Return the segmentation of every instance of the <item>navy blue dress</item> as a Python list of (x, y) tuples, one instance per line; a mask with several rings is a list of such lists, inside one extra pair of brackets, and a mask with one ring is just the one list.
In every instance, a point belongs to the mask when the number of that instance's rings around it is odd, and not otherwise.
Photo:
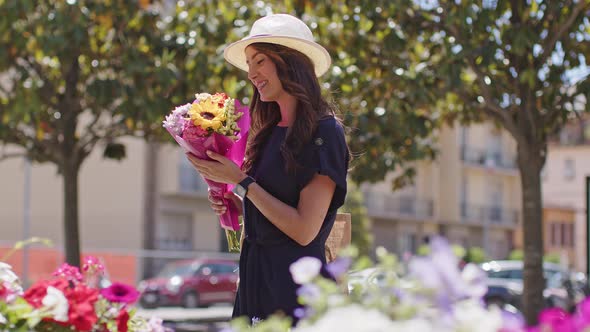
[(232, 317), (247, 316), (251, 318), (264, 319), (277, 312), (293, 317), (295, 323), (294, 310), (298, 307), (296, 291), (299, 286), (293, 281), (288, 267), (301, 257), (309, 256), (318, 258), (325, 264), (325, 243), (334, 223), (337, 210), (344, 202), (346, 194), (346, 179), (349, 159), (343, 128), (332, 116), (319, 121), (317, 129), (311, 141), (305, 145), (301, 153), (296, 157), (300, 167), (294, 175), (287, 175), (284, 162), (280, 152), (280, 147), (286, 136), (287, 127), (275, 127), (264, 147), (263, 153), (253, 165), (250, 174), (260, 186), (276, 198), (293, 207), (297, 207), (301, 190), (307, 185), (315, 174), (328, 175), (337, 185), (325, 219), (316, 238), (308, 246), (301, 246), (276, 227), (246, 198), (244, 203), (245, 235), (240, 257), (240, 281)]

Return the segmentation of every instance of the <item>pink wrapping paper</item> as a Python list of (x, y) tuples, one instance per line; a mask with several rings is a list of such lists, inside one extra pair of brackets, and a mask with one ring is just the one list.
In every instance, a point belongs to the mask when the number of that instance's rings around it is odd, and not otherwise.
[[(247, 107), (241, 105), (236, 99), (235, 104), (235, 111), (243, 114), (237, 122), (240, 131), (237, 135), (238, 139), (234, 141), (226, 136), (216, 133), (210, 135), (205, 137), (192, 137), (188, 139), (184, 139), (174, 133), (168, 128), (168, 131), (183, 149), (200, 159), (211, 160), (205, 153), (209, 150), (221, 154), (241, 167), (243, 162), (250, 124), (250, 115)], [(232, 190), (233, 185), (213, 181), (204, 179), (207, 183), (213, 197), (221, 199), (227, 208), (226, 213), (220, 215), (220, 224), (222, 228), (235, 231), (239, 230), (239, 211), (231, 199), (224, 198), (224, 194)]]

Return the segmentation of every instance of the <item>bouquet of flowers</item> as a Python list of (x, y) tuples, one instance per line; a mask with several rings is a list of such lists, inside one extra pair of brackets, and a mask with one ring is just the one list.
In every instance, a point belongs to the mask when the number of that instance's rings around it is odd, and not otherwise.
[[(212, 95), (208, 93), (200, 93), (195, 95), (196, 99), (191, 103), (177, 107), (166, 118), (163, 125), (173, 137), (180, 146), (200, 159), (212, 160), (205, 153), (209, 150), (224, 156), (241, 166), (243, 161), (250, 122), (249, 112), (246, 107), (242, 107), (238, 101), (229, 97), (224, 93), (216, 93)], [(213, 196), (222, 200), (227, 208), (227, 212), (220, 216), (220, 226), (226, 230), (230, 250), (240, 247), (234, 232), (240, 229), (237, 209), (230, 200), (224, 198), (224, 194), (232, 189), (232, 185), (206, 180), (209, 186), (210, 191)]]
[(82, 272), (76, 267), (64, 263), (54, 274), (52, 279), (38, 281), (24, 292), (18, 277), (13, 271), (10, 265), (0, 262), (0, 331), (67, 331), (128, 332), (141, 331), (162, 332), (170, 330), (162, 326), (162, 321), (156, 318), (148, 320), (135, 314), (135, 309), (130, 306), (139, 298), (139, 293), (134, 287), (120, 283), (113, 283), (108, 288), (98, 289), (98, 282), (104, 268), (95, 257), (85, 257)]

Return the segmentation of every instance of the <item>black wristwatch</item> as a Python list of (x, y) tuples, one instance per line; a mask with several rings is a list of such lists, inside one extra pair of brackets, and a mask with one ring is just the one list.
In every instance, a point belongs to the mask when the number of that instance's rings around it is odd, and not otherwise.
[(248, 186), (256, 181), (251, 177), (249, 176), (237, 184), (235, 186), (232, 191), (237, 195), (243, 200), (245, 198), (248, 191)]

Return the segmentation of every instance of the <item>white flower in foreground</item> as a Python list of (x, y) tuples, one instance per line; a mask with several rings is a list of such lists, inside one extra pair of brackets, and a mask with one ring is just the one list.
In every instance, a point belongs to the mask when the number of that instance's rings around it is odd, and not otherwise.
[(18, 282), (19, 278), (18, 277), (12, 270), (12, 269), (11, 265), (1, 262), (0, 263), (0, 281), (5, 281), (9, 283), (13, 283)]
[(304, 284), (309, 282), (319, 274), (322, 264), (320, 260), (314, 257), (303, 257), (290, 265), (290, 272), (295, 283), (300, 284)]
[(487, 275), (480, 267), (472, 263), (468, 263), (470, 264), (466, 264), (461, 273), (462, 280), (465, 282), (466, 290), (467, 294), (472, 298), (481, 299), (486, 293), (488, 288), (487, 285)]
[(5, 324), (7, 323), (7, 319), (0, 313), (0, 324)]
[(455, 319), (455, 331), (494, 332), (498, 331), (502, 328), (503, 324), (501, 312), (497, 307), (486, 309), (476, 300), (468, 300), (464, 301), (460, 301), (454, 305)]
[(430, 322), (424, 319), (415, 318), (408, 320), (394, 321), (393, 327), (392, 327), (391, 331), (397, 331), (404, 332), (408, 331), (415, 332), (430, 332), (435, 331), (442, 332), (442, 330), (433, 326)]
[(297, 332), (328, 332), (337, 331), (358, 332), (409, 331), (430, 331), (428, 330), (421, 330), (408, 326), (409, 329), (402, 330), (396, 329), (397, 324), (392, 321), (384, 314), (374, 309), (368, 309), (356, 304), (342, 307), (336, 307), (329, 310), (314, 324), (310, 326), (305, 326), (297, 327), (292, 331)]
[(150, 332), (166, 332), (167, 330), (163, 325), (163, 320), (160, 318), (153, 316), (152, 316), (148, 322), (148, 327)]
[(42, 302), (43, 306), (47, 308), (53, 319), (57, 321), (66, 322), (68, 321), (68, 302), (66, 298), (62, 292), (56, 288), (49, 286), (47, 289), (47, 293)]

